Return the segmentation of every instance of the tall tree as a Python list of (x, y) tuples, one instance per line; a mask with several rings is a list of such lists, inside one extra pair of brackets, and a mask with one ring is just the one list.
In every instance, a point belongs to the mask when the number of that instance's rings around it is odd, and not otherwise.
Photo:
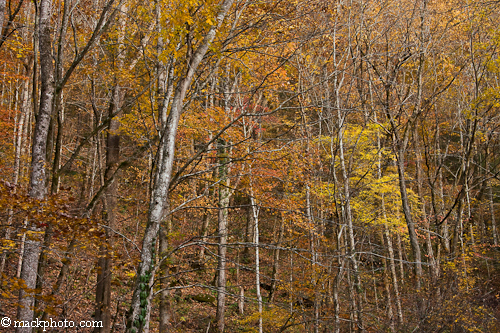
[(154, 266), (156, 243), (160, 223), (163, 218), (165, 205), (168, 195), (172, 172), (175, 150), (176, 135), (185, 97), (198, 67), (202, 61), (216, 35), (218, 29), (222, 24), (234, 0), (224, 0), (218, 7), (214, 22), (210, 27), (197, 48), (188, 59), (188, 67), (184, 75), (180, 77), (175, 87), (170, 112), (161, 132), (162, 136), (160, 140), (159, 148), (161, 159), (157, 160), (155, 182), (152, 192), (148, 216), (148, 220), (142, 243), (141, 260), (138, 269), (137, 277), (127, 323), (127, 333), (142, 332), (146, 322), (146, 316), (150, 309), (150, 301), (149, 297), (155, 276)]
[[(32, 149), (32, 155), (29, 195), (33, 198), (42, 201), (47, 196), (47, 188), (46, 184), (47, 176), (46, 153), (47, 139), (52, 113), (52, 106), (55, 88), (54, 85), (54, 76), (52, 58), (51, 32), (52, 0), (41, 0), (39, 12), (39, 39), (40, 61), (40, 82), (41, 86), (40, 95), (40, 104), (36, 120)], [(27, 289), (34, 289), (36, 285), (38, 262), (41, 249), (41, 243), (40, 238), (42, 230), (40, 221), (29, 221), (27, 236), (24, 248), (23, 259), (21, 271), (21, 278), (25, 283)], [(20, 291), (19, 297), (18, 320), (31, 322), (34, 312), (33, 308), (34, 304), (34, 298), (32, 294), (23, 288)], [(19, 327), (16, 331), (20, 333), (23, 332), (31, 332), (31, 327)]]

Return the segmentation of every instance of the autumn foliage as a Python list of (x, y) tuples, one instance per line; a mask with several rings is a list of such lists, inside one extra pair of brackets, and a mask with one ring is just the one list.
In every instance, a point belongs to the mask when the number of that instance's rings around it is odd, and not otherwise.
[[(105, 325), (93, 332), (500, 332), (499, 178), (500, 118), (499, 2), (473, 1), (231, 1), (75, 1), (42, 0), (38, 2), (9, 1), (0, 9), (3, 20), (0, 54), (0, 315), (12, 318), (99, 320)], [(38, 126), (46, 134), (44, 160), (34, 160)], [(44, 169), (44, 179), (33, 179), (34, 168)], [(28, 282), (27, 267), (36, 272)], [(37, 185), (44, 195), (32, 195)], [(48, 126), (39, 125), (45, 114)], [(45, 107), (41, 101), (53, 98)]]

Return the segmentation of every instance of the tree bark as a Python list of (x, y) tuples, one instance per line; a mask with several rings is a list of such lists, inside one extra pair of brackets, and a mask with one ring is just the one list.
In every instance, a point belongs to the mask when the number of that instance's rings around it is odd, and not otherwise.
[(159, 236), (160, 238), (159, 251), (162, 262), (160, 266), (160, 287), (163, 289), (160, 293), (160, 306), (159, 310), (160, 314), (159, 323), (159, 333), (165, 333), (170, 331), (170, 320), (172, 316), (172, 306), (170, 296), (170, 291), (166, 288), (168, 288), (169, 282), (167, 278), (168, 273), (168, 269), (167, 260), (163, 260), (168, 253), (168, 234), (172, 231), (170, 230), (171, 224), (171, 216), (167, 217), (167, 222), (163, 224), (160, 228)]
[(421, 258), (421, 254), (420, 247), (415, 229), (415, 224), (411, 213), (411, 209), (409, 204), (409, 200), (406, 187), (406, 181), (404, 161), (405, 161), (404, 156), (405, 153), (404, 150), (399, 150), (397, 156), (397, 167), (399, 178), (399, 184), (401, 196), (401, 201), (404, 214), (407, 225), (410, 241), (414, 258), (415, 271), (416, 279), (416, 288), (418, 292), (421, 288), (422, 269)]
[[(255, 229), (254, 225), (252, 208), (249, 205), (246, 210), (246, 221), (244, 239), (245, 244), (253, 243), (254, 241), (254, 233)], [(246, 245), (245, 246), (242, 255), (243, 262), (246, 263), (250, 262), (250, 247)], [(248, 203), (252, 202), (251, 201), (249, 196), (248, 199)]]
[(401, 325), (403, 324), (403, 315), (402, 310), (401, 299), (399, 289), (398, 278), (397, 278), (395, 261), (394, 252), (392, 241), (387, 224), (384, 224), (385, 229), (384, 231), (388, 247), (389, 261), (390, 269), (393, 285), (396, 301), (397, 312), (398, 320), (398, 324)]
[(218, 225), (218, 235), (219, 239), (218, 252), (217, 285), (218, 294), (217, 299), (217, 306), (216, 319), (218, 332), (220, 333), (224, 332), (225, 322), (225, 308), (226, 286), (227, 241), (228, 231), (228, 210), (230, 195), (228, 172), (228, 168), (229, 158), (226, 151), (226, 142), (220, 139), (218, 143), (219, 175), (219, 202)]
[(491, 220), (493, 239), (493, 244), (498, 247), (498, 236), (496, 222), (495, 218), (494, 199), (491, 181), (489, 181), (488, 184), (489, 204)]
[(0, 0), (0, 38), (3, 37), (3, 26), (5, 14), (6, 4), (6, 0)]
[(282, 245), (284, 236), (285, 219), (283, 213), (281, 213), (281, 220), (279, 228), (279, 232), (275, 250), (273, 256), (273, 267), (271, 277), (271, 289), (269, 293), (269, 301), (271, 304), (274, 300), (276, 293), (277, 286), (280, 255), (280, 249)]
[[(389, 325), (391, 332), (395, 332), (395, 325), (393, 309), (393, 303), (389, 280), (388, 278), (389, 274), (389, 270), (388, 268), (389, 264), (387, 258), (387, 257), (383, 259), (384, 263), (384, 270), (383, 277), (384, 285), (387, 297), (387, 306), (386, 304), (387, 311), (387, 316), (389, 321)], [(384, 236), (384, 232), (382, 232), (381, 237), (382, 246), (385, 247)]]
[[(40, 63), (41, 74), (40, 79), (41, 87), (39, 111), (36, 120), (32, 149), (31, 173), (30, 177), (29, 196), (38, 200), (43, 200), (47, 194), (46, 179), (46, 145), (49, 126), (52, 113), (52, 106), (54, 94), (54, 77), (51, 47), (51, 28), (50, 21), (52, 14), (51, 12), (52, 0), (40, 0), (39, 37)], [(29, 221), (27, 229), (27, 239), (25, 243), (23, 259), (20, 278), (23, 279), (28, 289), (34, 289), (36, 286), (38, 262), (41, 249), (41, 245), (40, 236), (42, 229), (37, 221)], [(34, 297), (23, 288), (20, 291), (17, 318), (22, 321), (29, 321), (33, 320), (34, 311), (33, 307), (34, 303)], [(19, 333), (31, 332), (31, 327), (19, 327), (15, 331)]]
[(116, 215), (118, 182), (112, 178), (120, 159), (120, 135), (116, 134), (120, 124), (117, 118), (113, 116), (120, 107), (123, 96), (123, 92), (117, 84), (113, 88), (108, 114), (110, 118), (106, 142), (106, 170), (104, 176), (104, 182), (112, 181), (105, 191), (103, 199), (103, 218), (107, 226), (104, 231), (106, 236), (106, 242), (100, 245), (100, 253), (97, 266), (97, 273), (96, 300), (95, 320), (102, 321), (102, 327), (95, 327), (94, 333), (106, 333), (110, 332), (111, 326), (111, 297), (112, 257), (113, 239), (111, 230), (116, 226)]

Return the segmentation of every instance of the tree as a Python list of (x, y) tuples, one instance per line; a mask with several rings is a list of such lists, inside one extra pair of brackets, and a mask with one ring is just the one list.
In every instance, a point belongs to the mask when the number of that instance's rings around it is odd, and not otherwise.
[[(32, 150), (32, 156), (29, 195), (33, 198), (41, 201), (45, 198), (47, 190), (46, 181), (47, 177), (46, 172), (46, 146), (48, 133), (52, 111), (52, 106), (54, 94), (54, 79), (51, 48), (51, 33), (50, 20), (52, 15), (51, 10), (52, 0), (41, 0), (40, 5), (39, 34), (40, 68), (41, 72), (40, 77), (41, 81), (40, 104), (36, 121)], [(27, 239), (25, 243), (21, 273), (21, 279), (24, 280), (27, 289), (34, 289), (36, 285), (36, 276), (41, 246), (39, 238), (42, 231), (39, 221), (30, 221), (27, 234)], [(24, 288), (20, 290), (19, 299), (18, 320), (23, 321), (31, 321), (33, 318), (33, 313), (34, 297)], [(32, 331), (29, 327), (22, 327), (15, 330), (20, 333)]]
[(221, 26), (226, 15), (233, 3), (233, 0), (225, 0), (221, 4), (213, 22), (197, 48), (189, 59), (189, 65), (185, 74), (180, 78), (175, 87), (171, 108), (165, 124), (161, 131), (162, 135), (160, 140), (159, 149), (161, 159), (157, 159), (155, 182), (152, 192), (147, 224), (143, 239), (142, 246), (141, 260), (138, 269), (136, 285), (132, 298), (132, 302), (128, 317), (128, 332), (133, 333), (142, 331), (145, 324), (146, 315), (150, 309), (150, 301), (149, 296), (154, 278), (154, 266), (156, 243), (160, 222), (163, 218), (165, 203), (168, 196), (168, 189), (170, 185), (175, 149), (176, 135), (185, 95), (193, 79), (196, 70), (202, 61), (216, 35), (217, 30)]

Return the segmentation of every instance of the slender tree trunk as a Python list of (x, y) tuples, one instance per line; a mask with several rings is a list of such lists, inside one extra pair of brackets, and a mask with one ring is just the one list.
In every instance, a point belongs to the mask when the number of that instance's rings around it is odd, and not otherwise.
[(496, 222), (495, 218), (494, 199), (491, 181), (489, 181), (488, 188), (489, 200), (489, 204), (491, 220), (492, 229), (493, 237), (493, 242), (495, 246), (498, 246), (498, 236)]
[(40, 0), (39, 38), (40, 62), (40, 81), (41, 85), (40, 104), (36, 120), (32, 149), (32, 158), (29, 196), (38, 199), (44, 199), (47, 191), (46, 184), (46, 145), (50, 121), (52, 113), (52, 108), (54, 93), (54, 76), (52, 60), (51, 39), (51, 27), (50, 25), (52, 0)]
[[(253, 243), (254, 241), (254, 233), (255, 229), (254, 225), (252, 208), (249, 206), (246, 211), (246, 222), (244, 240), (245, 244)], [(243, 262), (248, 263), (250, 260), (250, 254), (249, 250), (250, 248), (249, 246), (245, 246), (243, 250), (242, 259), (243, 257)], [(248, 198), (248, 202), (252, 202), (250, 198)]]
[[(61, 157), (62, 142), (63, 136), (64, 112), (64, 105), (63, 90), (56, 90), (53, 103), (54, 112), (56, 113), (57, 127), (56, 146), (55, 144), (54, 158), (52, 172), (52, 176), (51, 193), (57, 193), (59, 188), (59, 182), (60, 176), (59, 172)], [(55, 63), (55, 81), (58, 85), (62, 79), (63, 75), (64, 51), (64, 46), (66, 34), (69, 22), (70, 6), (71, 1), (64, 1), (64, 3), (62, 19), (60, 25), (57, 46), (57, 57)]]
[[(52, 181), (50, 193), (55, 195), (59, 189), (59, 171), (61, 156), (63, 134), (64, 108), (63, 93), (61, 90), (58, 94), (56, 91), (52, 103), (53, 113), (56, 112), (57, 129), (56, 140), (54, 152), (54, 157), (52, 169)], [(58, 49), (54, 72), (56, 76), (54, 80), (57, 84), (61, 78), (63, 70), (63, 44), (65, 37), (68, 23), (69, 9), (69, 1), (64, 2), (64, 9), (63, 16), (59, 33)], [(37, 289), (43, 289), (43, 287), (45, 276), (45, 269), (47, 265), (48, 257), (48, 252), (52, 239), (53, 230), (52, 225), (48, 225), (47, 229), (46, 229), (38, 266), (37, 283)], [(48, 147), (52, 147), (52, 137), (49, 142)], [(53, 134), (53, 129), (48, 132)], [(35, 302), (35, 306), (38, 306), (37, 302)], [(51, 158), (47, 157), (47, 161)]]
[[(260, 281), (260, 271), (259, 234), (259, 219), (258, 215), (260, 210), (256, 203), (254, 195), (253, 187), (252, 183), (250, 185), (251, 195), (250, 197), (254, 224), (255, 246), (255, 267), (256, 273), (255, 278), (257, 299), (258, 305), (259, 318), (258, 327), (259, 333), (263, 333), (262, 303), (262, 299)], [(250, 174), (252, 171), (250, 167)]]
[(423, 191), (422, 163), (421, 151), (419, 141), (419, 137), (417, 127), (418, 122), (414, 128), (413, 140), (414, 142), (415, 155), (416, 169), (417, 191), (418, 196), (420, 200), (422, 200), (421, 206), (422, 218), (424, 222), (424, 226), (426, 229), (425, 234), (427, 254), (429, 264), (430, 282), (431, 284), (435, 283), (438, 277), (438, 270), (437, 263), (434, 256), (434, 251), (431, 240), (430, 227), (430, 222), (426, 212), (425, 197)]
[(306, 184), (306, 213), (309, 226), (309, 237), (311, 256), (311, 283), (314, 287), (315, 292), (314, 307), (314, 333), (319, 333), (319, 320), (320, 294), (318, 291), (318, 278), (316, 273), (317, 255), (314, 242), (315, 242), (315, 225), (314, 218), (312, 212), (310, 193), (310, 186)]
[[(112, 325), (111, 316), (111, 287), (113, 260), (112, 255), (113, 246), (114, 242), (112, 229), (116, 227), (116, 218), (118, 187), (118, 182), (113, 178), (120, 160), (120, 136), (118, 132), (120, 125), (117, 115), (122, 106), (125, 95), (125, 91), (120, 84), (120, 78), (115, 75), (115, 81), (111, 93), (108, 111), (109, 125), (106, 140), (106, 167), (104, 175), (104, 183), (112, 182), (106, 189), (103, 198), (103, 218), (107, 227), (105, 228), (106, 242), (100, 246), (100, 254), (97, 265), (96, 305), (95, 314), (96, 321), (102, 321), (102, 327), (96, 327), (93, 333), (109, 333)], [(122, 3), (118, 20), (119, 29), (117, 41), (118, 49), (118, 54), (116, 61), (118, 70), (124, 68), (124, 53), (122, 52), (125, 35), (126, 22), (125, 18), (128, 10), (128, 7)]]
[(205, 250), (206, 248), (204, 244), (205, 243), (207, 242), (208, 238), (207, 239), (209, 229), (210, 221), (210, 214), (206, 208), (203, 217), (202, 231), (201, 234), (202, 235), (201, 239), (203, 243), (200, 250), (199, 257), (198, 259), (201, 264), (205, 261)]
[[(387, 244), (387, 248), (389, 256), (389, 264), (395, 296), (397, 311), (398, 324), (402, 326), (403, 320), (403, 316), (402, 311), (401, 300), (398, 283), (398, 278), (397, 278), (395, 261), (394, 250), (390, 233), (389, 226), (388, 228), (384, 193), (382, 195), (381, 200), (382, 216), (384, 220), (384, 233), (386, 240)], [(377, 171), (377, 176), (379, 180), (382, 178), (382, 147), (381, 143), (380, 132), (377, 131), (378, 160)], [(377, 122), (377, 117), (375, 113), (375, 122)], [(394, 327), (391, 328), (394, 330)]]
[(388, 247), (390, 269), (393, 285), (396, 301), (398, 324), (401, 325), (403, 324), (403, 315), (401, 302), (401, 298), (399, 290), (398, 278), (397, 278), (395, 261), (394, 252), (391, 235), (390, 236), (388, 225), (384, 224), (385, 229), (384, 231)]
[(342, 243), (343, 226), (339, 222), (336, 227), (336, 236), (335, 238), (337, 250), (336, 257), (337, 257), (336, 262), (338, 268), (334, 278), (332, 291), (333, 295), (334, 317), (334, 333), (339, 333), (341, 328), (340, 321), (340, 310), (341, 306), (339, 296), (339, 292), (340, 288), (341, 278), (344, 272), (345, 260), (345, 248)]
[[(388, 268), (389, 264), (387, 258), (384, 258), (384, 285), (387, 297), (387, 306), (386, 304), (387, 312), (387, 316), (389, 321), (389, 325), (391, 332), (395, 332), (394, 318), (393, 307), (393, 303), (392, 296), (390, 288), (389, 278), (388, 277), (390, 273)], [(381, 236), (382, 246), (385, 247), (384, 237), (384, 233), (383, 232)]]
[(344, 214), (344, 219), (347, 224), (348, 229), (349, 251), (348, 255), (350, 259), (352, 266), (353, 280), (354, 278), (353, 284), (356, 295), (356, 303), (355, 308), (356, 314), (357, 328), (360, 332), (364, 332), (361, 298), (361, 286), (359, 278), (358, 263), (357, 264), (354, 234), (354, 228), (350, 200), (350, 182), (344, 156), (344, 147), (343, 138), (345, 129), (343, 125), (345, 120), (340, 113), (339, 103), (337, 101), (338, 110), (339, 134), (339, 152), (340, 164), (343, 181), (343, 203), (342, 203)]
[(398, 255), (399, 267), (400, 275), (400, 279), (401, 281), (405, 281), (404, 278), (405, 274), (403, 260), (403, 249), (402, 244), (401, 237), (399, 233), (396, 233), (397, 239)]
[[(436, 132), (436, 147), (438, 163), (439, 167), (438, 174), (438, 180), (439, 188), (438, 186), (439, 202), (439, 211), (440, 215), (442, 215), (445, 209), (444, 198), (443, 174), (441, 165), (443, 164), (443, 157), (441, 153), (440, 144), (440, 131), (438, 125)], [(444, 246), (446, 252), (449, 253), (451, 249), (450, 247), (450, 243), (449, 226), (447, 221), (445, 221), (440, 228), (442, 235), (442, 242)], [(444, 216), (440, 216), (443, 218)]]
[[(16, 141), (15, 149), (14, 174), (14, 178), (13, 183), (17, 186), (21, 172), (21, 160), (23, 156), (25, 141), (25, 127), (30, 125), (28, 124), (29, 115), (30, 83), (30, 79), (24, 81), (22, 93), (21, 114), (19, 118)], [(27, 75), (29, 77), (29, 69)]]
[[(43, 291), (44, 277), (45, 271), (48, 261), (48, 254), (53, 234), (53, 225), (48, 225), (45, 232), (43, 243), (38, 264), (36, 288)], [(39, 301), (37, 298), (35, 301), (35, 311), (37, 311), (39, 305)], [(40, 312), (36, 312), (37, 317)]]
[[(18, 280), (21, 276), (21, 274), (23, 259), (25, 253), (24, 251), (25, 247), (26, 233), (23, 233), (21, 237), (21, 242), (20, 249), (19, 253), (20, 253), (18, 260), (18, 262), (16, 274), (16, 278), (18, 278)], [(28, 221), (26, 218), (23, 222), (23, 228), (26, 228)]]
[[(203, 244), (202, 245), (200, 251), (198, 261), (203, 265), (205, 261), (205, 252), (206, 248), (205, 243), (207, 242), (211, 218), (211, 214), (209, 211), (209, 209), (205, 209), (203, 217), (203, 221), (201, 233), (202, 237), (201, 239)], [(208, 188), (208, 184), (206, 188), (205, 187), (205, 192), (208, 193), (208, 198), (213, 197), (213, 196), (215, 192), (212, 187)], [(215, 175), (216, 170), (214, 170), (213, 175), (214, 179), (216, 177), (216, 173)], [(208, 150), (211, 150), (211, 143), (208, 147)], [(207, 168), (209, 168), (210, 167), (207, 162)], [(210, 140), (212, 139), (210, 134)]]
[[(51, 49), (51, 28), (50, 24), (52, 0), (40, 0), (39, 39), (40, 61), (41, 75), (40, 74), (41, 83), (40, 106), (36, 121), (32, 149), (31, 175), (30, 179), (29, 196), (35, 199), (43, 200), (47, 194), (46, 179), (46, 147), (48, 131), (52, 112), (52, 106), (54, 94), (54, 76)], [(38, 262), (41, 248), (40, 234), (42, 230), (37, 221), (28, 221), (27, 239), (25, 243), (23, 259), (20, 277), (24, 280), (27, 288), (32, 289), (36, 288)], [(27, 321), (33, 320), (34, 311), (33, 307), (34, 303), (34, 297), (23, 288), (20, 290), (19, 299), (19, 304), (17, 316), (18, 320)], [(22, 333), (32, 332), (30, 327), (18, 327), (15, 332)]]
[(228, 167), (229, 159), (226, 152), (226, 144), (223, 140), (219, 140), (218, 144), (219, 174), (219, 203), (218, 226), (218, 235), (219, 239), (218, 254), (217, 283), (218, 296), (217, 297), (217, 311), (216, 315), (217, 327), (219, 333), (224, 332), (225, 322), (226, 280), (227, 243), (228, 229), (228, 210), (230, 194), (228, 172)]
[(5, 14), (6, 4), (6, 0), (0, 0), (0, 38), (4, 37), (3, 36), (3, 26)]
[[(169, 63), (167, 65), (159, 59), (164, 51), (164, 46), (165, 42), (163, 38), (164, 29), (161, 23), (162, 19), (162, 13), (160, 1), (155, 1), (155, 23), (158, 36), (156, 55), (158, 80), (157, 84), (158, 116), (162, 128), (165, 128), (167, 121), (167, 113), (173, 89), (174, 75), (174, 62), (173, 58), (169, 59)], [(166, 223), (160, 224), (159, 237), (159, 250), (161, 263), (159, 268), (160, 270), (160, 284), (159, 327), (159, 333), (166, 333), (171, 331), (172, 305), (171, 297), (169, 288), (168, 269), (168, 261), (165, 257), (168, 255), (169, 245), (169, 235), (171, 231), (173, 215), (168, 214)], [(169, 213), (169, 205), (164, 209)], [(158, 160), (163, 158), (161, 153)]]
[(171, 220), (173, 216), (169, 215), (166, 222), (160, 228), (160, 241), (159, 248), (160, 258), (162, 262), (160, 266), (160, 288), (162, 288), (160, 295), (160, 304), (159, 333), (166, 333), (170, 331), (170, 322), (172, 315), (172, 307), (170, 295), (170, 291), (168, 290), (169, 282), (167, 278), (168, 274), (168, 260), (165, 260), (165, 256), (168, 255), (168, 235), (171, 231)]
[(158, 234), (160, 222), (163, 218), (165, 203), (168, 197), (168, 191), (172, 174), (175, 150), (175, 140), (185, 95), (192, 81), (196, 70), (201, 62), (214, 38), (218, 29), (225, 17), (234, 0), (224, 0), (219, 7), (219, 11), (216, 17), (216, 25), (211, 26), (191, 58), (186, 75), (180, 80), (175, 89), (171, 109), (162, 132), (159, 149), (162, 153), (160, 159), (158, 159), (156, 179), (151, 197), (147, 224), (143, 239), (141, 257), (135, 286), (130, 309), (127, 316), (127, 333), (141, 332), (146, 322), (145, 315), (149, 306), (149, 296), (154, 278), (154, 254), (156, 246), (156, 238)]
[(243, 286), (239, 286), (239, 290), (238, 305), (239, 314), (242, 315), (244, 315), (245, 294), (244, 288)]
[(403, 149), (399, 149), (397, 156), (397, 167), (399, 178), (399, 184), (401, 196), (401, 201), (404, 214), (407, 225), (410, 242), (414, 258), (414, 262), (416, 282), (416, 288), (418, 292), (421, 288), (422, 270), (420, 245), (419, 245), (417, 236), (415, 230), (415, 224), (411, 212), (407, 190), (405, 170), (405, 166), (404, 165), (405, 161), (404, 156), (405, 152)]
[(62, 92), (56, 97), (60, 100), (56, 103), (57, 121), (57, 130), (55, 146), (54, 153), (52, 180), (51, 189), (51, 193), (55, 194), (59, 191), (60, 175), (59, 171), (61, 160), (62, 146), (64, 118), (64, 109), (63, 94)]
[[(118, 188), (118, 182), (113, 178), (120, 159), (120, 137), (117, 133), (120, 125), (117, 115), (122, 106), (125, 95), (125, 91), (120, 85), (120, 78), (115, 76), (115, 83), (111, 92), (108, 114), (109, 121), (108, 130), (106, 141), (106, 170), (104, 176), (104, 183), (111, 181), (111, 184), (106, 188), (103, 200), (103, 216), (107, 226), (105, 230), (106, 238), (106, 243), (101, 245), (100, 252), (100, 257), (98, 261), (98, 268), (96, 292), (96, 303), (95, 318), (103, 323), (101, 328), (96, 327), (94, 333), (108, 333), (111, 329), (111, 291), (112, 269), (113, 263), (112, 259), (113, 239), (111, 229), (115, 228), (116, 224), (116, 215)], [(126, 20), (125, 19), (128, 9), (126, 5), (122, 3), (120, 7), (120, 14), (118, 20), (118, 24), (120, 28), (117, 41), (118, 47), (117, 68), (121, 70), (124, 66), (123, 42), (125, 37)], [(128, 70), (132, 70), (135, 64), (134, 62)]]
[(102, 321), (103, 326), (94, 328), (94, 333), (106, 333), (110, 332), (111, 326), (111, 292), (112, 264), (113, 234), (110, 230), (116, 227), (116, 213), (118, 189), (118, 184), (116, 180), (111, 180), (118, 164), (120, 159), (120, 136), (116, 133), (119, 128), (119, 121), (113, 116), (121, 106), (121, 102), (123, 98), (123, 92), (117, 84), (114, 85), (107, 117), (111, 117), (109, 124), (106, 142), (106, 170), (104, 176), (104, 182), (112, 181), (105, 191), (103, 202), (103, 219), (107, 226), (104, 231), (106, 236), (106, 242), (100, 245), (100, 254), (97, 266), (97, 272), (96, 301), (95, 320)]
[(285, 219), (283, 213), (281, 213), (281, 220), (279, 228), (278, 237), (276, 245), (276, 249), (274, 250), (273, 259), (273, 265), (271, 277), (272, 281), (271, 282), (271, 289), (269, 295), (269, 301), (271, 304), (274, 300), (276, 293), (277, 286), (279, 265), (280, 255), (280, 248), (281, 248), (284, 236)]

